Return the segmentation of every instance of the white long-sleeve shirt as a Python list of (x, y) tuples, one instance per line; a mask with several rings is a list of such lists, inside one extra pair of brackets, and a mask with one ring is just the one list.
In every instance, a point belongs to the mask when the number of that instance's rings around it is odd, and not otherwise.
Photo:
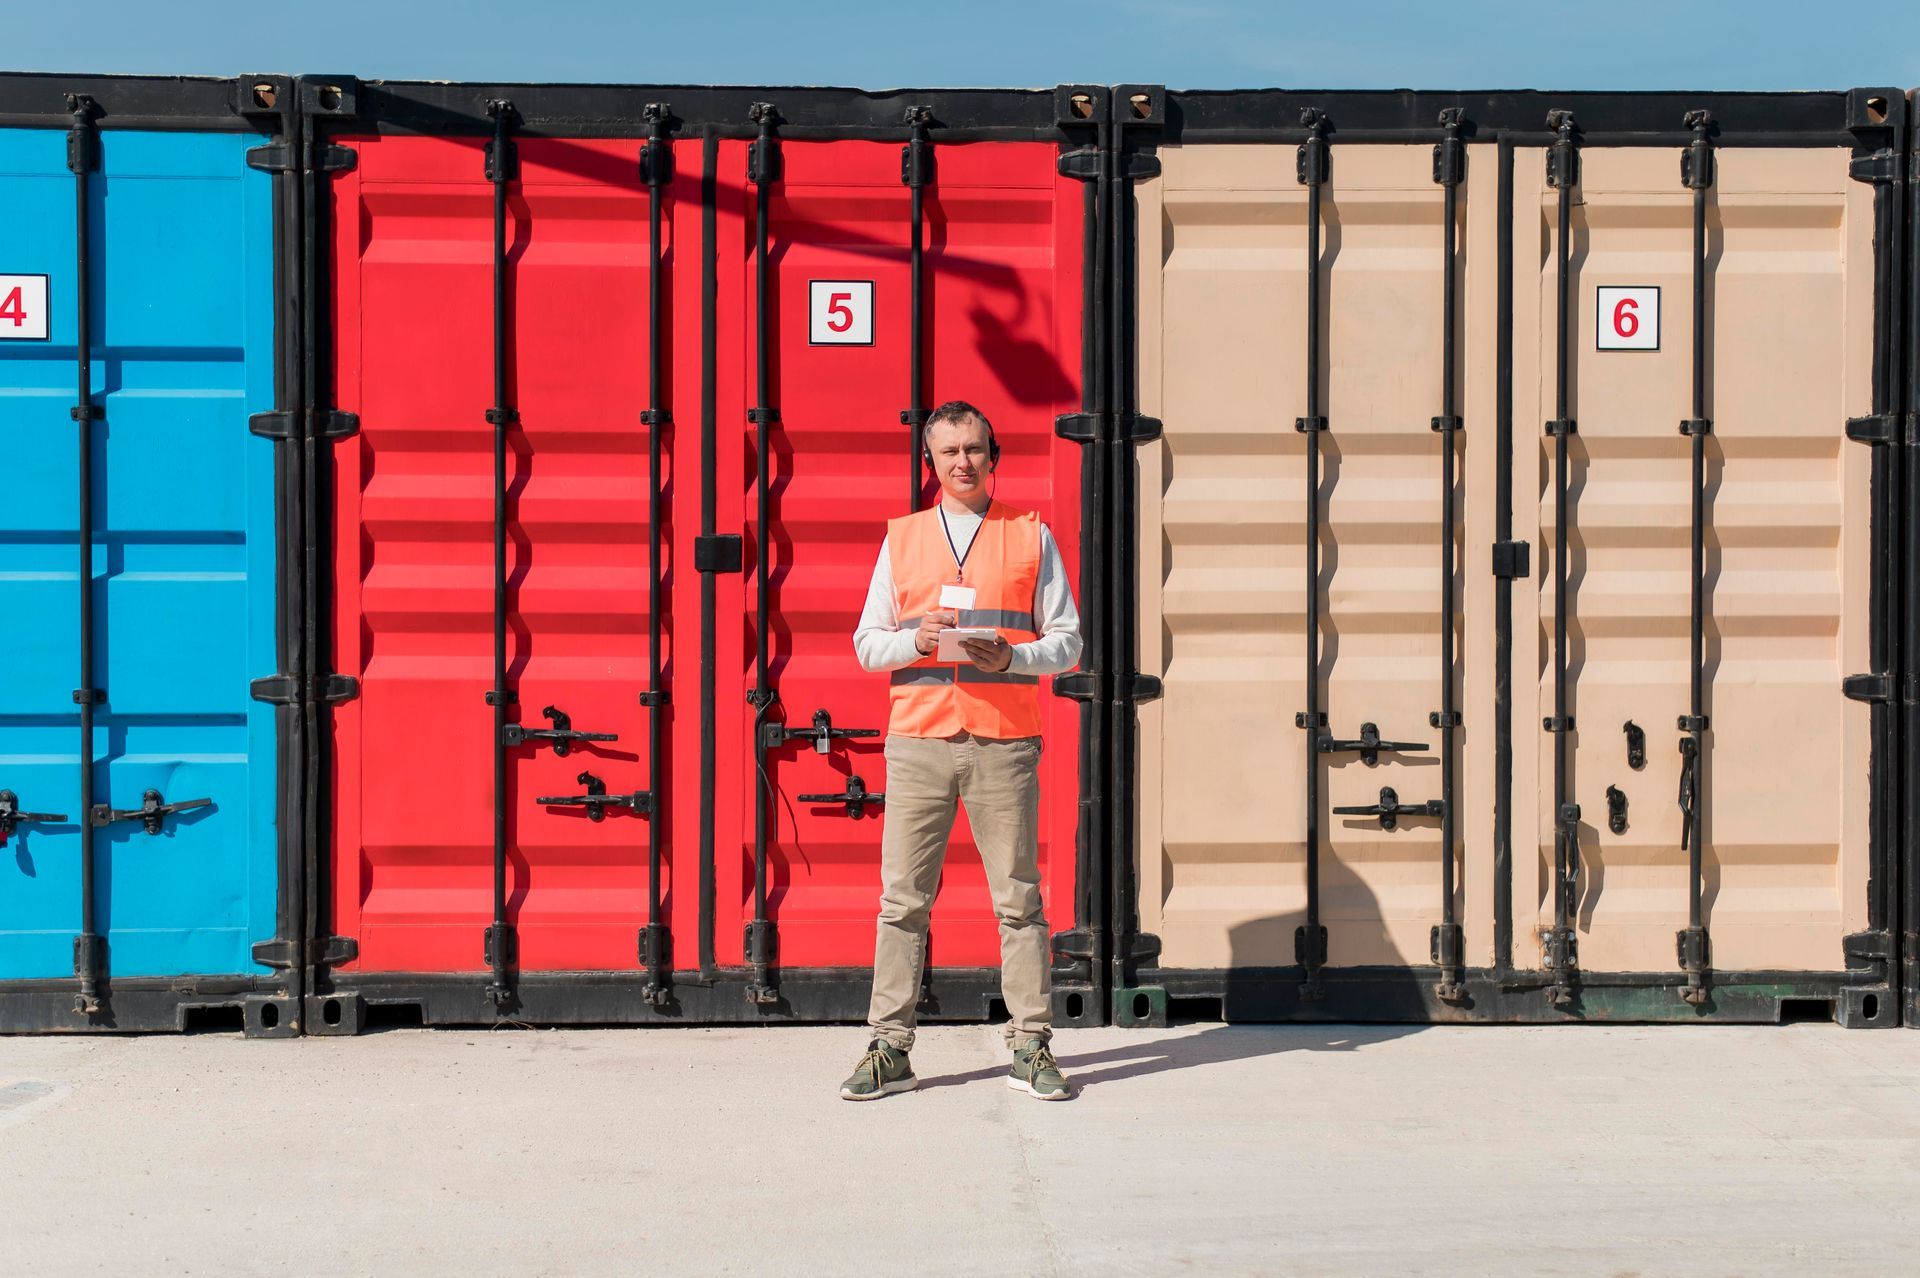
[[(1037, 639), (1013, 645), (1009, 673), (1039, 676), (1070, 671), (1078, 662), (1082, 648), (1078, 614), (1059, 549), (1045, 523), (1040, 524), (1040, 561), (1033, 606)], [(856, 655), (865, 670), (886, 673), (909, 666), (922, 657), (915, 644), (917, 627), (901, 630), (887, 542), (883, 538), (864, 608), (853, 638)], [(978, 513), (946, 513), (948, 532), (957, 546), (969, 547), (983, 518)]]

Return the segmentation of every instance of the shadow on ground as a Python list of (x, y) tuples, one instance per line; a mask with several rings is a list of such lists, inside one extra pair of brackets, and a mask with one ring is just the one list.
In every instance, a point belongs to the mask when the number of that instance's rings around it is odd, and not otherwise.
[[(1309, 1025), (1271, 1026), (1216, 1025), (1197, 1033), (1158, 1038), (1141, 1038), (1098, 1051), (1060, 1055), (1059, 1060), (1077, 1090), (1174, 1070), (1188, 1069), (1292, 1052), (1347, 1052), (1432, 1028), (1424, 1025), (1332, 1026)], [(921, 1090), (1001, 1078), (1008, 1072), (1005, 1065), (963, 1073), (921, 1078)]]

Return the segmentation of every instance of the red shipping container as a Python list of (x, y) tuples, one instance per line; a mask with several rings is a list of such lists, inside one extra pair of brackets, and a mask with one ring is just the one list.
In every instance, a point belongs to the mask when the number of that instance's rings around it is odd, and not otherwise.
[[(347, 94), (323, 141), (355, 153), (352, 167), (328, 180), (332, 396), (360, 425), (334, 454), (329, 662), (359, 689), (333, 709), (331, 822), (322, 908), (338, 962), (321, 981), (316, 1029), (356, 1029), (367, 1004), (415, 1004), (427, 1022), (491, 1019), (484, 935), (493, 917), (494, 313), (495, 184), (489, 179), (486, 99), (515, 96), (504, 230), (507, 440), (507, 661), (513, 723), (618, 735), (618, 741), (526, 741), (507, 750), (505, 914), (518, 939), (508, 1014), (530, 1021), (861, 1017), (878, 903), (879, 810), (808, 797), (883, 790), (887, 679), (860, 670), (850, 640), (887, 519), (910, 510), (908, 409), (966, 397), (989, 413), (1005, 451), (996, 495), (1049, 521), (1078, 590), (1082, 446), (1056, 437), (1055, 416), (1079, 410), (1085, 183), (1060, 174), (1054, 95), (790, 93), (777, 107), (778, 170), (767, 185), (769, 528), (756, 523), (756, 202), (742, 92), (369, 86)], [(997, 990), (998, 937), (980, 864), (961, 823), (934, 922), (931, 1016), (979, 1017)], [(1042, 853), (1050, 926), (1074, 927), (1079, 709), (1043, 689)], [(924, 188), (923, 405), (910, 405), (912, 192), (902, 180), (906, 106), (932, 102), (934, 175)], [(756, 804), (769, 792), (767, 915), (777, 934), (776, 1002), (749, 1002), (744, 933), (754, 911)], [(672, 168), (660, 183), (660, 326), (649, 325), (649, 186), (639, 161), (645, 102), (672, 101)], [(649, 430), (661, 432), (663, 707), (649, 709)], [(663, 921), (671, 935), (671, 995), (644, 993), (651, 840), (658, 840)], [(547, 804), (552, 797), (648, 790), (648, 715), (659, 714), (663, 746), (652, 813)], [(811, 730), (817, 715), (872, 737), (784, 740), (757, 759), (755, 720)], [(765, 556), (770, 706), (756, 708), (757, 576)], [(654, 339), (668, 424), (645, 423)]]

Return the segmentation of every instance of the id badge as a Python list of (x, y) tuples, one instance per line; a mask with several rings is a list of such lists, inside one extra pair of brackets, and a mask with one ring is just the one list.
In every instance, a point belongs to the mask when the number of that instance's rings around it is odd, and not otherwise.
[(972, 587), (949, 583), (942, 586), (938, 604), (942, 609), (971, 610), (976, 606), (977, 590)]

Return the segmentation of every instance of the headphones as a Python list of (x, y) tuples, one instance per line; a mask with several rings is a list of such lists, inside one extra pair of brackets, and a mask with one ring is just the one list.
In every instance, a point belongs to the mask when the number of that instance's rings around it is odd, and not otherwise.
[(1002, 451), (992, 424), (985, 414), (967, 402), (958, 400), (945, 403), (931, 413), (927, 422), (921, 428), (922, 455), (929, 472), (936, 469), (934, 458), (927, 440), (928, 432), (935, 419), (948, 420), (970, 416), (976, 419), (986, 427), (989, 439), (989, 472), (996, 471)]

